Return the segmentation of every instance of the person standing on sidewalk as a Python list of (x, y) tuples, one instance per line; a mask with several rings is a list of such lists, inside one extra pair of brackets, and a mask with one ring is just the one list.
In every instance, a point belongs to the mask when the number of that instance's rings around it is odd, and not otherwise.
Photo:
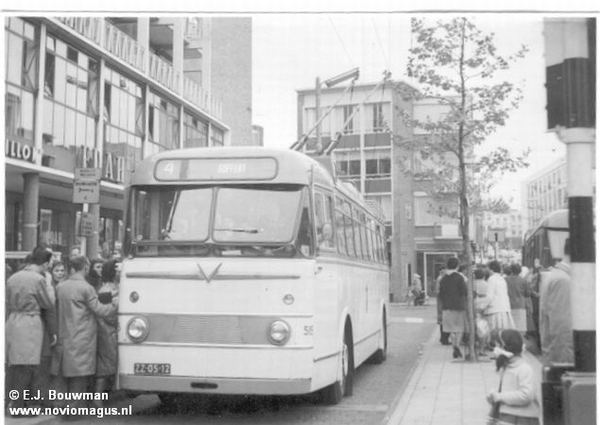
[(24, 391), (30, 389), (34, 395), (33, 389), (36, 368), (40, 365), (42, 353), (43, 336), (45, 329), (50, 336), (49, 346), (55, 346), (57, 338), (56, 320), (54, 312), (54, 304), (47, 291), (44, 275), (52, 259), (52, 253), (44, 249), (36, 248), (31, 255), (31, 262), (22, 270), (12, 275), (6, 283), (6, 310), (7, 316), (5, 328), (7, 363), (7, 390), (17, 390), (19, 395), (18, 399), (10, 402), (9, 407), (19, 408), (25, 406)]
[(505, 329), (498, 332), (498, 340), (499, 344), (494, 351), (496, 355), (496, 369), (501, 373), (498, 391), (492, 391), (487, 397), (487, 401), (492, 405), (499, 403), (498, 418), (500, 424), (539, 425), (540, 407), (536, 389), (540, 386), (540, 382), (535, 382), (535, 377), (532, 366), (521, 356), (524, 341), (519, 331), (512, 329)]
[(511, 313), (506, 280), (501, 276), (501, 267), (499, 261), (493, 260), (488, 263), (488, 268), (491, 274), (487, 280), (488, 286), (487, 294), (480, 307), (483, 311), (488, 321), (491, 334), (495, 333), (502, 329), (514, 329), (514, 324)]
[(446, 268), (444, 267), (440, 269), (440, 270), (435, 282), (435, 287), (434, 291), (436, 296), (437, 318), (437, 322), (439, 326), (440, 334), (440, 340), (439, 340), (442, 345), (450, 345), (449, 338), (451, 333), (444, 331), (443, 326), (443, 306), (442, 301), (440, 297), (440, 286), (442, 278), (446, 275)]
[(548, 271), (542, 284), (545, 288), (541, 291), (540, 302), (540, 324), (541, 346), (544, 363), (548, 365), (554, 362), (563, 363), (574, 363), (573, 338), (573, 331), (571, 315), (571, 291), (569, 238), (565, 243), (563, 259)]
[(507, 290), (511, 309), (511, 313), (516, 329), (524, 335), (527, 331), (527, 315), (526, 304), (529, 297), (529, 289), (526, 280), (520, 276), (521, 268), (520, 264), (513, 263), (510, 267), (510, 274), (505, 278), (507, 285)]
[[(85, 276), (89, 269), (89, 263), (86, 257), (80, 256), (72, 259), (71, 266), (74, 273), (66, 280), (57, 285), (57, 300), (59, 331), (58, 343), (53, 358), (52, 373), (59, 377), (61, 389), (69, 393), (83, 393), (87, 391), (88, 378), (96, 373), (97, 339), (97, 327), (96, 316), (105, 317), (115, 313), (117, 307), (115, 303), (107, 304), (101, 304), (93, 287), (85, 281)], [(71, 407), (85, 407), (85, 402), (79, 401), (75, 402), (71, 401)]]
[(467, 328), (466, 313), (466, 307), (467, 287), (463, 275), (458, 272), (459, 260), (455, 257), (450, 257), (447, 262), (447, 271), (440, 283), (440, 291), (439, 296), (443, 306), (442, 317), (442, 326), (444, 331), (451, 333), (451, 340), (453, 347), (453, 358), (459, 358), (463, 356), (460, 347), (463, 335)]

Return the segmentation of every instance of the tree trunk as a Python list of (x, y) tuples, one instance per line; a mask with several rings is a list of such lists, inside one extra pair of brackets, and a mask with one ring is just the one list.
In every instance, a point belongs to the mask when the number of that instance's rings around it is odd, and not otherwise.
[[(467, 293), (467, 312), (469, 335), (469, 353), (471, 354), (466, 356), (466, 360), (477, 361), (477, 354), (475, 348), (474, 292), (474, 285), (472, 275), (472, 255), (470, 242), (469, 225), (470, 223), (467, 186), (466, 181), (466, 168), (464, 144), (464, 121), (460, 121), (458, 131), (458, 148), (460, 191), (460, 223), (463, 247), (464, 259), (466, 261)], [(459, 65), (461, 84), (461, 108), (462, 120), (465, 120), (466, 106), (466, 93), (464, 73), (465, 20), (463, 17), (463, 22), (461, 44), (461, 52)]]

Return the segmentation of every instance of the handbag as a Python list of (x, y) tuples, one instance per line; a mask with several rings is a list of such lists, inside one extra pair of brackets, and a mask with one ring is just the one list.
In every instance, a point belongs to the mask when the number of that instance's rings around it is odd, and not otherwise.
[[(501, 402), (495, 402), (491, 407), (488, 413), (486, 420), (486, 425), (496, 425), (500, 424), (500, 419), (499, 421), (500, 413), (500, 408)], [(503, 376), (504, 374), (504, 370), (503, 372), (500, 381), (498, 392), (501, 392)]]

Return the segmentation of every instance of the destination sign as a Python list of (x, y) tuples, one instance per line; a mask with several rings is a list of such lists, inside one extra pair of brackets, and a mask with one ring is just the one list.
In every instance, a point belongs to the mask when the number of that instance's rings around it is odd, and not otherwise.
[(273, 158), (195, 158), (191, 159), (164, 159), (157, 162), (155, 169), (155, 179), (163, 181), (197, 181), (220, 180), (272, 180), (277, 174), (277, 161)]

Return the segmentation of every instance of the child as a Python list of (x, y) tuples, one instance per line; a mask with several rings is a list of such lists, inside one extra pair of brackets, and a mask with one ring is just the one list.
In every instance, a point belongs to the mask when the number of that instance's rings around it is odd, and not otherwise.
[(534, 381), (534, 374), (532, 368), (521, 355), (523, 348), (523, 339), (520, 333), (513, 329), (503, 329), (498, 334), (498, 341), (494, 351), (496, 355), (496, 365), (497, 371), (501, 371), (500, 384), (497, 391), (491, 391), (486, 400), (491, 404), (499, 403), (499, 423), (515, 423), (527, 425), (539, 425), (540, 408)]

